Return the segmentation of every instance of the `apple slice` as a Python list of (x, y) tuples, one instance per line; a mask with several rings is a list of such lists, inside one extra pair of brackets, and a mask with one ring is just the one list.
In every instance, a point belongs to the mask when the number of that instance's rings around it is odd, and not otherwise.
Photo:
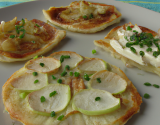
[(74, 109), (79, 111), (84, 114), (89, 115), (100, 115), (112, 112), (118, 109), (119, 107), (120, 109), (120, 100), (119, 98), (115, 98), (112, 94), (108, 92), (103, 90), (93, 89), (84, 89), (86, 90), (82, 90), (76, 94), (73, 98), (73, 101), (72, 106)]
[(19, 90), (27, 92), (32, 92), (32, 91), (40, 89), (47, 85), (48, 85), (47, 80), (47, 74), (40, 73), (34, 72), (26, 72), (22, 74), (21, 75), (16, 77), (16, 78), (11, 81), (12, 86), (16, 89)]
[(84, 58), (80, 55), (74, 52), (68, 51), (59, 51), (61, 52), (56, 52), (50, 55), (50, 56), (59, 60), (60, 60), (61, 64), (62, 62), (61, 66), (62, 64), (62, 68), (63, 70), (65, 66), (68, 65), (69, 65), (71, 69), (75, 68), (79, 62), (81, 62), (83, 59)]
[(110, 72), (106, 70), (101, 70), (103, 71), (100, 71), (96, 73), (93, 75), (88, 83), (88, 87), (91, 88), (96, 89), (105, 90), (113, 94), (118, 94), (124, 92), (127, 86), (127, 84), (126, 80), (123, 79), (123, 78), (116, 74), (112, 72)]
[(78, 64), (78, 69), (83, 72), (90, 73), (94, 73), (98, 71), (105, 70), (107, 69), (107, 65), (105, 61), (101, 59), (97, 58), (86, 58), (86, 59)]
[(29, 61), (25, 64), (25, 68), (29, 69), (30, 70), (37, 71), (35, 72), (49, 73), (53, 73), (57, 72), (59, 68), (61, 65), (60, 61), (54, 58), (50, 57), (40, 57), (36, 59), (33, 59)]
[(28, 97), (28, 102), (31, 109), (36, 113), (41, 115), (50, 116), (50, 114), (53, 110), (56, 114), (57, 113), (61, 111), (67, 106), (70, 101), (71, 95), (70, 87), (68, 85), (60, 84), (51, 84), (37, 91), (35, 91), (29, 94)]

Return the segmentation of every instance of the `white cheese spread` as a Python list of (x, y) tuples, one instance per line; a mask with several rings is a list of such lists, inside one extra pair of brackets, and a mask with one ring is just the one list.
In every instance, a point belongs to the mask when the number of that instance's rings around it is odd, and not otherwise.
[[(150, 47), (146, 46), (148, 45), (143, 45), (143, 47), (141, 47), (138, 45), (132, 45), (132, 47), (134, 47), (136, 51), (136, 53), (132, 52), (130, 48), (128, 47), (126, 47), (126, 43), (131, 42), (135, 42), (136, 41), (131, 41), (130, 38), (133, 35), (137, 33), (133, 32), (134, 30), (138, 32), (138, 34), (142, 33), (142, 30), (136, 25), (130, 30), (124, 30), (123, 27), (118, 30), (117, 33), (119, 37), (119, 40), (118, 41), (114, 39), (113, 38), (110, 42), (110, 44), (117, 52), (125, 57), (126, 57), (142, 65), (145, 65), (150, 64), (156, 67), (160, 67), (160, 56), (155, 57), (154, 55), (153, 57), (153, 52), (156, 51), (158, 51), (158, 46), (157, 48), (153, 42), (152, 46), (150, 48), (152, 48), (152, 52), (147, 52), (146, 49)], [(140, 51), (143, 51), (144, 52), (144, 56), (140, 55)], [(155, 37), (153, 38), (157, 38), (159, 37)]]

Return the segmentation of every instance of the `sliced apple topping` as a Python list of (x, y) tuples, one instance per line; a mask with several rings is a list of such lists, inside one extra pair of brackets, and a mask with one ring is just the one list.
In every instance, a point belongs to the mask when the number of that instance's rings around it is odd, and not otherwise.
[(29, 61), (25, 64), (25, 68), (27, 68), (27, 69), (39, 72), (46, 73), (53, 73), (57, 72), (59, 68), (61, 65), (60, 61), (54, 58), (50, 57), (38, 57), (40, 58), (33, 59)]
[(112, 72), (110, 72), (106, 70), (101, 70), (103, 71), (100, 71), (96, 73), (93, 75), (88, 83), (89, 88), (104, 90), (105, 90), (113, 94), (118, 94), (124, 92), (127, 86), (127, 83), (123, 78), (116, 74)]
[(20, 90), (28, 92), (32, 92), (32, 91), (40, 89), (47, 85), (47, 76), (46, 74), (34, 72), (30, 73), (24, 72), (26, 73), (24, 73), (11, 81), (12, 86), (18, 90)]
[(78, 69), (83, 72), (94, 73), (98, 71), (105, 70), (107, 69), (107, 65), (105, 61), (101, 59), (97, 58), (86, 58), (86, 59), (78, 64)]
[(50, 116), (50, 114), (53, 110), (56, 114), (57, 113), (61, 111), (67, 106), (70, 101), (71, 96), (70, 87), (68, 85), (60, 84), (51, 84), (37, 91), (35, 91), (29, 94), (28, 97), (28, 102), (30, 107), (33, 111), (34, 112), (41, 115)]
[(103, 90), (93, 89), (84, 89), (86, 90), (82, 90), (76, 94), (75, 95), (73, 98), (73, 101), (72, 106), (74, 109), (79, 111), (84, 114), (89, 115), (100, 115), (112, 112), (118, 109), (119, 107), (120, 109), (120, 100), (119, 98), (115, 98), (112, 94), (108, 92)]
[(60, 61), (62, 64), (62, 68), (63, 70), (65, 66), (68, 65), (69, 65), (71, 69), (75, 68), (79, 62), (81, 62), (83, 59), (84, 58), (80, 55), (74, 52), (68, 51), (59, 51), (61, 52), (56, 52), (50, 55), (50, 56), (59, 60), (60, 60)]

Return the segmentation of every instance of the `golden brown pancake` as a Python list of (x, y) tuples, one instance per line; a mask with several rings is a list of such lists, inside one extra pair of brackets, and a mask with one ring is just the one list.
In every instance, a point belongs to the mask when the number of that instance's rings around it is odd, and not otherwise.
[(43, 54), (49, 51), (58, 45), (60, 42), (65, 36), (66, 32), (62, 30), (59, 30), (48, 24), (42, 21), (35, 19), (29, 21), (26, 19), (22, 19), (21, 21), (17, 21), (17, 17), (14, 18), (14, 19), (8, 22), (6, 22), (2, 21), (0, 25), (0, 61), (5, 62), (23, 61), (29, 59), (33, 58), (34, 56)]
[(119, 23), (121, 18), (121, 13), (112, 5), (103, 4), (99, 3), (95, 3), (84, 1), (73, 1), (69, 6), (61, 7), (51, 7), (47, 10), (43, 10), (43, 13), (46, 19), (50, 21), (53, 24), (63, 28), (70, 31), (84, 33), (94, 33), (103, 30), (107, 27), (115, 23)]
[[(62, 69), (57, 72), (52, 73), (47, 70), (48, 73), (42, 73), (37, 70), (38, 64), (34, 70), (33, 65), (31, 70), (27, 69), (26, 66), (17, 71), (7, 80), (2, 89), (3, 101), (5, 108), (13, 119), (21, 122), (26, 125), (83, 125), (123, 125), (135, 114), (139, 112), (142, 101), (141, 97), (132, 83), (127, 77), (122, 70), (117, 67), (107, 63), (107, 71), (114, 73), (123, 79), (127, 82), (127, 86), (124, 92), (114, 95), (114, 97), (120, 99), (120, 103), (121, 107), (118, 109), (109, 113), (101, 115), (86, 115), (72, 108), (72, 100), (75, 94), (81, 91), (81, 90), (88, 89), (87, 84), (85, 84), (86, 80), (83, 77), (83, 72), (80, 72), (80, 76), (70, 76), (69, 72), (71, 71), (75, 72), (80, 70), (76, 70), (77, 66), (72, 69), (68, 70), (66, 76), (60, 76)], [(65, 84), (70, 87), (71, 95), (71, 99), (69, 103), (65, 109), (58, 113), (53, 117), (35, 112), (30, 108), (28, 101), (28, 96), (33, 95), (33, 92), (39, 91), (40, 87), (45, 88), (44, 86), (51, 86), (55, 84), (60, 84), (56, 82), (60, 77), (62, 80), (61, 85)], [(59, 54), (63, 53), (63, 56), (70, 55), (70, 58), (64, 58), (63, 64), (69, 65), (71, 67), (75, 65), (80, 65), (83, 64), (82, 61), (86, 61), (79, 55), (71, 52), (63, 51), (61, 52), (57, 52), (51, 55), (48, 59), (50, 59), (56, 56), (58, 59)], [(22, 98), (19, 95), (24, 92), (26, 92), (26, 97)], [(73, 57), (81, 58), (78, 64), (76, 64), (77, 62)], [(47, 59), (47, 57), (43, 58), (39, 58), (35, 59), (35, 64), (36, 64), (37, 60)], [(34, 84), (34, 80), (31, 79), (39, 79), (39, 83)], [(61, 120), (57, 120), (57, 118), (62, 115), (65, 117)], [(39, 74), (36, 76), (30, 75), (34, 72), (36, 72)], [(50, 78), (53, 74), (56, 78), (56, 80)], [(25, 81), (29, 75), (29, 83)], [(93, 61), (95, 58), (87, 59)], [(44, 65), (44, 69), (48, 62)], [(72, 60), (75, 62), (68, 62)], [(32, 59), (32, 65), (34, 62)], [(26, 63), (29, 65), (31, 64)], [(47, 80), (46, 77), (47, 74)], [(94, 68), (94, 63), (93, 66)], [(58, 67), (61, 68), (63, 67)]]

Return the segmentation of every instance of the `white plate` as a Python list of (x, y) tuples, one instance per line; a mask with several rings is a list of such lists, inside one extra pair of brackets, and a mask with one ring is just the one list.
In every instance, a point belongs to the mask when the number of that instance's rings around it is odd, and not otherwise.
[[(132, 117), (127, 123), (126, 125), (156, 125), (160, 124), (159, 122), (160, 110), (159, 111), (160, 99), (159, 95), (160, 93), (160, 89), (152, 87), (147, 87), (143, 85), (144, 82), (148, 82), (160, 85), (159, 79), (160, 80), (159, 76), (155, 75), (156, 74), (147, 73), (136, 68), (126, 68), (122, 62), (110, 56), (110, 54), (102, 51), (93, 44), (93, 40), (103, 39), (106, 34), (113, 28), (119, 25), (123, 25), (125, 23), (132, 22), (133, 24), (137, 24), (142, 26), (147, 27), (157, 32), (159, 27), (160, 15), (159, 13), (140, 7), (133, 5), (125, 3), (115, 1), (111, 0), (98, 0), (98, 2), (113, 5), (121, 12), (123, 16), (121, 21), (119, 24), (115, 24), (109, 27), (103, 31), (93, 34), (85, 34), (75, 33), (67, 31), (67, 35), (65, 39), (61, 43), (54, 51), (59, 51), (63, 50), (74, 51), (84, 56), (89, 57), (97, 57), (103, 59), (108, 62), (121, 68), (126, 74), (130, 80), (131, 80), (138, 90), (142, 97), (145, 93), (149, 93), (152, 97), (149, 99), (143, 99), (143, 103), (142, 103), (140, 112)], [(29, 2), (8, 7), (0, 9), (0, 21), (8, 21), (12, 19), (17, 16), (19, 21), (23, 18), (26, 18), (30, 20), (35, 18), (44, 21), (46, 21), (42, 13), (42, 9), (47, 9), (52, 6), (60, 7), (61, 6), (66, 6), (70, 4), (74, 0), (41, 0), (37, 1)], [(0, 62), (0, 86), (1, 88), (8, 78), (17, 70), (24, 66), (25, 62), (5, 63)], [(0, 125), (13, 125), (13, 121), (12, 121), (7, 113), (3, 113), (4, 109), (3, 108), (2, 96), (0, 99)], [(93, 49), (96, 49), (98, 53), (95, 55), (91, 54)], [(50, 53), (44, 54), (47, 56), (52, 52), (48, 52)], [(92, 0), (93, 2), (97, 2), (97, 0)]]

